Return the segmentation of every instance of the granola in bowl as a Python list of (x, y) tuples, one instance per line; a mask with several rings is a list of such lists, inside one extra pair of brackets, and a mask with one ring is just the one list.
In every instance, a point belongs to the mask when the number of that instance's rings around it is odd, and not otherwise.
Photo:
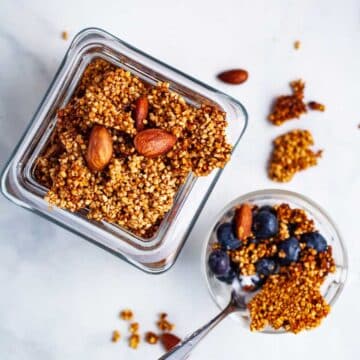
[(248, 294), (247, 310), (231, 316), (243, 322), (253, 331), (277, 332), (286, 331), (296, 333), (317, 327), (329, 313), (332, 305), (342, 289), (346, 276), (347, 261), (344, 247), (335, 226), (323, 211), (308, 199), (291, 192), (279, 190), (264, 190), (245, 195), (233, 201), (223, 210), (210, 234), (209, 241), (205, 244), (203, 264), (210, 292), (216, 303), (222, 308), (227, 305), (231, 289), (240, 286), (243, 292)]
[(226, 140), (225, 131), (227, 125), (224, 112), (215, 106), (207, 105), (196, 107), (188, 104), (182, 96), (170, 90), (168, 83), (159, 83), (153, 86), (146, 83), (134, 75), (101, 59), (97, 59), (88, 65), (75, 92), (68, 104), (58, 111), (58, 118), (54, 132), (46, 149), (37, 162), (35, 173), (37, 181), (49, 189), (45, 197), (49, 204), (75, 212), (85, 208), (89, 219), (114, 223), (143, 238), (149, 238), (153, 236), (165, 215), (172, 207), (175, 195), (190, 173), (199, 176), (206, 176), (216, 168), (222, 168), (229, 161), (232, 147)]

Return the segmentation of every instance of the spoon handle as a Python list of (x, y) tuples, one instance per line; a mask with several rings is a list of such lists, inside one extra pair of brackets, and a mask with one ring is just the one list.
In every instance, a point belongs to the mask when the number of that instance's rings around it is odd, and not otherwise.
[(187, 358), (190, 353), (205, 336), (219, 323), (229, 314), (236, 310), (231, 301), (228, 306), (223, 310), (215, 317), (206, 324), (188, 336), (181, 342), (171, 350), (157, 360), (166, 360), (164, 359), (173, 360), (182, 360)]

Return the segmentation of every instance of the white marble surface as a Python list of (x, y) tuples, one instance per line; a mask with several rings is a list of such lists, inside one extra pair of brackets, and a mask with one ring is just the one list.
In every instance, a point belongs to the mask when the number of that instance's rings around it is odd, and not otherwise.
[[(0, 360), (105, 359), (156, 359), (161, 352), (159, 347), (142, 346), (138, 351), (132, 351), (123, 343), (115, 346), (108, 341), (113, 328), (125, 329), (117, 318), (118, 309), (128, 306), (134, 309), (144, 329), (152, 328), (156, 312), (167, 310), (177, 325), (177, 332), (182, 335), (200, 325), (218, 311), (207, 293), (200, 269), (200, 250), (204, 235), (210, 225), (208, 221), (224, 204), (239, 195), (252, 190), (274, 187), (298, 191), (312, 198), (329, 211), (343, 233), (350, 256), (350, 273), (345, 291), (322, 327), (314, 331), (297, 335), (272, 336), (252, 333), (228, 319), (201, 344), (193, 355), (193, 359), (333, 359), (359, 359), (358, 329), (360, 318), (360, 247), (359, 226), (360, 174), (360, 128), (359, 88), (360, 80), (360, 4), (358, 0), (278, 1), (263, 0), (183, 1), (79, 1), (1, 0), (0, 5), (0, 163), (2, 167), (31, 118), (58, 66), (69, 43), (60, 39), (60, 32), (66, 28), (71, 36), (86, 26), (102, 27), (130, 43), (194, 76), (232, 95), (244, 103), (250, 113), (250, 127), (199, 219), (176, 265), (166, 274), (159, 276), (146, 275), (72, 234), (0, 198)], [(267, 180), (265, 168), (272, 137), (295, 127), (309, 128), (313, 131), (317, 145), (326, 150), (319, 166), (299, 175), (289, 184), (279, 185)], [(313, 112), (280, 128), (272, 127), (265, 119), (273, 95), (288, 91), (287, 82), (301, 76), (307, 81), (307, 98), (323, 101), (327, 107), (325, 114)], [(242, 86), (233, 87), (220, 84), (214, 76), (218, 71), (239, 65), (250, 70), (250, 80)], [(298, 53), (292, 49), (292, 42), (301, 39), (302, 47)]]

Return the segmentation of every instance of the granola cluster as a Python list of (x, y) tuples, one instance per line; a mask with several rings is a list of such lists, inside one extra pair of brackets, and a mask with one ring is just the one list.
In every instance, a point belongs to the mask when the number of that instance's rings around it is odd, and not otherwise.
[(304, 102), (304, 91), (305, 85), (302, 80), (291, 81), (290, 85), (293, 93), (291, 95), (287, 95), (279, 96), (275, 101), (271, 113), (268, 118), (272, 124), (276, 125), (281, 125), (285, 122), (291, 119), (298, 118), (303, 114), (307, 112), (306, 105)]
[(269, 162), (268, 173), (270, 179), (280, 182), (289, 182), (297, 172), (301, 171), (313, 166), (317, 165), (318, 158), (321, 157), (322, 150), (315, 152), (309, 148), (314, 144), (313, 135), (307, 130), (302, 130), (298, 129), (289, 132), (276, 138), (273, 142), (274, 148)]
[(266, 281), (261, 290), (250, 302), (248, 306), (251, 318), (250, 330), (260, 330), (269, 325), (275, 329), (283, 328), (288, 331), (296, 333), (319, 326), (323, 318), (329, 314), (330, 308), (320, 292), (320, 287), (324, 281), (325, 277), (331, 272), (335, 272), (335, 266), (331, 248), (329, 246), (326, 252), (320, 253), (313, 249), (303, 249), (300, 261), (292, 264), (288, 267), (281, 267), (279, 273), (270, 276)]
[[(48, 146), (44, 153), (38, 160), (35, 173), (38, 181), (49, 189), (45, 199), (51, 204), (74, 212), (85, 208), (90, 219), (103, 220), (117, 224), (144, 238), (151, 237), (156, 231), (165, 214), (171, 209), (175, 194), (191, 172), (198, 176), (207, 176), (213, 169), (223, 167), (230, 158), (231, 146), (227, 143), (225, 135), (226, 121), (224, 112), (214, 106), (204, 105), (199, 108), (189, 105), (180, 95), (170, 91), (168, 83), (161, 83), (151, 86), (130, 73), (101, 59), (97, 59), (88, 65), (72, 98), (66, 107), (58, 111), (58, 119), (54, 133)], [(138, 153), (134, 146), (134, 138), (138, 132), (134, 119), (134, 103), (141, 96), (145, 96), (149, 104), (148, 116), (144, 121), (145, 128), (154, 128), (163, 129), (176, 136), (176, 143), (168, 153), (154, 158), (146, 157)], [(93, 171), (87, 166), (86, 157), (90, 133), (94, 125), (101, 125), (109, 131), (112, 138), (113, 152), (110, 162), (103, 171)]]

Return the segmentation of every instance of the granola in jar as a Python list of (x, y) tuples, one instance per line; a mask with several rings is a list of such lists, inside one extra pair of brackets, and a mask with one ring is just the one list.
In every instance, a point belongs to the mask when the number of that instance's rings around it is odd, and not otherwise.
[(166, 213), (171, 209), (176, 194), (181, 186), (186, 180), (190, 172), (197, 176), (206, 176), (216, 168), (222, 168), (229, 161), (232, 148), (226, 139), (225, 130), (227, 125), (224, 112), (215, 106), (205, 105), (198, 107), (188, 104), (182, 96), (170, 90), (168, 83), (159, 83), (153, 86), (146, 83), (127, 71), (101, 59), (96, 59), (88, 65), (73, 96), (67, 105), (58, 111), (58, 117), (55, 129), (47, 148), (37, 162), (35, 172), (37, 180), (49, 189), (45, 197), (49, 204), (74, 212), (85, 208), (89, 219), (114, 223), (123, 227), (140, 237), (148, 238), (154, 235)]

